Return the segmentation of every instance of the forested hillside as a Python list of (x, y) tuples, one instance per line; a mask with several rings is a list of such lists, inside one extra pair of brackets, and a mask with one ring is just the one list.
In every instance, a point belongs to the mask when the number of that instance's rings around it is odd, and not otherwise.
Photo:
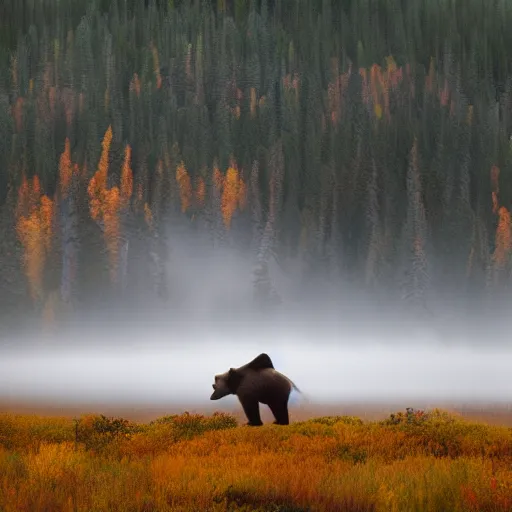
[(294, 279), (306, 293), (312, 282), (368, 294), (369, 300), (379, 294), (432, 311), (444, 299), (465, 307), (471, 296), (471, 313), (507, 303), (511, 272), (512, 126), (512, 4), (503, 0), (267, 0), (113, 1), (6, 0), (0, 9), (0, 323), (29, 314), (54, 319), (57, 310), (69, 313), (105, 297), (112, 303), (140, 293), (152, 294), (159, 302), (179, 303), (180, 298), (166, 269), (173, 266), (173, 245), (180, 243), (177, 233), (196, 232), (210, 235), (211, 246), (240, 250), (253, 260), (252, 280), (257, 304), (278, 308), (280, 294), (268, 265), (276, 259), (283, 272), (295, 268)]

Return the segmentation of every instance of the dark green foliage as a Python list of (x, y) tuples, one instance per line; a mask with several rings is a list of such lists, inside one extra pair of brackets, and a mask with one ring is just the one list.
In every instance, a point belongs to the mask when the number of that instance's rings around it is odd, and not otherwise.
[(355, 448), (348, 444), (338, 444), (328, 451), (326, 458), (331, 461), (332, 460), (339, 459), (351, 462), (355, 464), (364, 464), (368, 458), (368, 454), (366, 450), (362, 449)]
[[(475, 298), (488, 292), (497, 218), (492, 212), (489, 172), (493, 164), (501, 168), (499, 204), (509, 209), (512, 203), (511, 86), (512, 6), (503, 1), (464, 0), (446, 1), (416, 0), (256, 0), (252, 1), (114, 0), (7, 0), (0, 5), (0, 205), (7, 205), (7, 190), (17, 191), (23, 173), (39, 176), (45, 193), (52, 195), (57, 188), (59, 158), (66, 135), (71, 141), (73, 162), (86, 167), (89, 179), (96, 169), (106, 128), (111, 124), (114, 131), (109, 179), (117, 185), (123, 146), (130, 143), (135, 183), (144, 185), (144, 200), (152, 205), (154, 217), (179, 213), (174, 174), (181, 157), (193, 182), (201, 174), (208, 183), (215, 158), (223, 172), (234, 157), (246, 181), (255, 160), (259, 166), (258, 192), (265, 223), (272, 185), (269, 153), (275, 142), (281, 141), (284, 158), (284, 174), (276, 230), (276, 252), (292, 258), (298, 255), (306, 261), (304, 275), (326, 278), (337, 267), (345, 279), (360, 286), (383, 287), (405, 297), (452, 289), (455, 297), (470, 290)], [(358, 69), (378, 64), (385, 70), (388, 55), (402, 68), (402, 82), (389, 93), (389, 111), (378, 120), (373, 107), (362, 100), (363, 81)], [(84, 295), (101, 288), (101, 270), (86, 267), (93, 257), (81, 254), (78, 280), (91, 285)], [(155, 166), (168, 156), (171, 163), (162, 186), (165, 198), (155, 204)], [(341, 94), (338, 122), (332, 122), (331, 97), (342, 74), (348, 79)], [(18, 98), (23, 98), (21, 126), (17, 127), (12, 114)], [(431, 92), (425, 83), (432, 62), (435, 73)], [(411, 169), (411, 149), (417, 140), (417, 168)], [(65, 103), (72, 96), (73, 118), (68, 122)], [(445, 106), (439, 98), (445, 83), (449, 94)], [(85, 227), (80, 235), (85, 248), (90, 234)], [(246, 223), (234, 223), (233, 231), (246, 231)], [(466, 122), (470, 105), (473, 110), (471, 126)], [(55, 104), (50, 97), (49, 87), (55, 87)], [(251, 108), (251, 89), (258, 105)], [(7, 249), (1, 251), (0, 261), (8, 258)], [(139, 85), (131, 83), (137, 73)]]
[(130, 438), (131, 435), (141, 430), (140, 426), (122, 418), (109, 418), (103, 415), (98, 415), (87, 417), (79, 420), (75, 420), (75, 441), (79, 443), (83, 443), (86, 449), (99, 450), (103, 449), (113, 442), (125, 438)]
[(93, 423), (93, 430), (99, 434), (111, 435), (110, 436), (114, 437), (117, 435), (130, 433), (134, 427), (130, 425), (130, 421), (120, 418), (108, 418), (101, 414)]
[(389, 418), (383, 421), (383, 424), (390, 425), (400, 425), (405, 424), (414, 425), (421, 424), (429, 419), (430, 415), (421, 410), (416, 410), (416, 411), (412, 408), (407, 408), (406, 413), (400, 412), (391, 414)]

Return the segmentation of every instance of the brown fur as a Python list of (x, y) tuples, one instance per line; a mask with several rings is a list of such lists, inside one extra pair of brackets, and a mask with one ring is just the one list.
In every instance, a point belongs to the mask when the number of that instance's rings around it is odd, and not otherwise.
[(229, 394), (236, 394), (248, 419), (248, 425), (255, 426), (262, 425), (259, 408), (259, 402), (269, 406), (276, 420), (276, 424), (289, 425), (288, 400), (292, 387), (299, 391), (292, 381), (275, 369), (268, 354), (262, 353), (249, 363), (237, 369), (231, 368), (227, 373), (215, 375), (214, 391), (211, 396), (211, 400), (217, 400)]

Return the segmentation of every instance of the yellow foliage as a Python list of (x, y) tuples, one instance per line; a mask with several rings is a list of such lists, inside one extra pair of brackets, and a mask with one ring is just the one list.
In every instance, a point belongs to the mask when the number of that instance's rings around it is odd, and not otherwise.
[(500, 169), (496, 166), (491, 167), (491, 193), (493, 206), (492, 210), (494, 214), (498, 214), (499, 219), (495, 237), (495, 249), (492, 258), (497, 268), (504, 268), (509, 261), (512, 244), (512, 230), (510, 213), (504, 206), (500, 207), (498, 198), (499, 188), (499, 179)]
[(109, 154), (112, 137), (112, 129), (109, 125), (102, 142), (102, 151), (97, 171), (91, 179), (88, 186), (89, 202), (91, 217), (95, 220), (104, 222), (104, 237), (110, 260), (110, 275), (113, 282), (117, 280), (118, 257), (119, 249), (120, 225), (119, 213), (122, 205), (127, 207), (133, 186), (133, 179), (131, 174), (130, 161), (131, 153), (129, 147), (125, 148), (125, 158), (121, 175), (121, 193), (118, 187), (107, 188), (108, 164)]
[(224, 183), (224, 179), (217, 165), (214, 165), (213, 174), (213, 182), (215, 187), (218, 192), (221, 192)]
[(122, 205), (125, 209), (129, 204), (130, 199), (133, 193), (133, 173), (131, 167), (131, 147), (128, 143), (125, 148), (124, 159), (121, 175), (121, 195)]
[(398, 68), (393, 58), (390, 56), (386, 58), (386, 69), (383, 70), (378, 64), (372, 65), (368, 72), (364, 67), (359, 70), (362, 80), (362, 95), (363, 101), (366, 105), (370, 105), (370, 101), (372, 101), (374, 114), (379, 120), (384, 113), (388, 121), (390, 117), (390, 90), (396, 89), (403, 79), (403, 72), (402, 68)]
[(89, 199), (90, 211), (91, 217), (95, 220), (99, 219), (101, 215), (102, 202), (101, 199), (103, 192), (100, 183), (98, 179), (99, 177), (97, 172), (91, 179), (88, 186)]
[(373, 64), (370, 69), (370, 86), (374, 104), (378, 103), (379, 96), (379, 92), (377, 87), (380, 82), (381, 73), (381, 69), (379, 65)]
[(42, 192), (41, 191), (41, 187), (39, 178), (36, 174), (33, 178), (32, 183), (32, 188), (29, 193), (30, 197), (30, 205), (32, 211), (35, 208), (38, 201), (41, 196)]
[(36, 453), (28, 453), (26, 463), (29, 478), (36, 484), (47, 485), (55, 484), (64, 477), (66, 472), (76, 470), (79, 476), (83, 471), (79, 463), (83, 460), (82, 454), (74, 449), (73, 443), (69, 442), (63, 442), (61, 443), (42, 443)]
[(112, 129), (110, 124), (105, 133), (102, 143), (102, 152), (99, 163), (98, 167), (98, 171), (100, 171), (101, 175), (104, 180), (102, 183), (103, 188), (105, 186), (106, 178), (108, 171), (108, 162), (110, 147), (112, 139)]
[(230, 166), (227, 171), (224, 180), (224, 184), (221, 201), (221, 207), (224, 223), (227, 229), (230, 228), (232, 217), (237, 207), (239, 196), (239, 185), (238, 170), (232, 166)]
[(90, 207), (91, 217), (95, 220), (99, 219), (103, 214), (104, 203), (105, 199), (104, 196), (107, 184), (108, 166), (109, 152), (112, 139), (112, 131), (111, 126), (109, 126), (104, 136), (102, 143), (102, 151), (97, 170), (93, 177), (91, 179), (88, 186), (88, 192), (90, 200)]
[(53, 234), (54, 203), (51, 199), (41, 193), (41, 187), (38, 177), (34, 176), (31, 186), (24, 176), (18, 194), (18, 202), (16, 210), (17, 219), (16, 224), (17, 235), (24, 248), (23, 260), (25, 272), (29, 282), (31, 296), (35, 301), (43, 296), (43, 272), (46, 259), (51, 247)]
[(198, 176), (196, 180), (195, 199), (196, 203), (199, 207), (203, 207), (205, 203), (206, 191), (206, 187), (205, 180), (200, 176)]
[(54, 202), (45, 195), (41, 197), (40, 204), (39, 212), (40, 220), (40, 228), (42, 232), (44, 245), (45, 248), (48, 252), (51, 246), (52, 232), (53, 231), (52, 227), (54, 215)]
[(498, 225), (496, 231), (495, 246), (495, 250), (492, 258), (499, 267), (504, 267), (510, 259), (510, 252), (512, 245), (511, 220), (510, 212), (504, 207), (500, 207), (498, 211), (499, 219)]
[(176, 173), (176, 179), (179, 187), (181, 204), (181, 210), (184, 214), (189, 208), (191, 204), (192, 192), (191, 181), (183, 162), (182, 162), (177, 166)]
[(256, 113), (257, 102), (257, 98), (256, 91), (254, 87), (251, 87), (250, 92), (250, 109), (251, 117), (255, 117)]
[(144, 215), (146, 223), (151, 230), (153, 229), (153, 216), (150, 208), (147, 202), (144, 205)]
[(17, 232), (20, 240), (24, 247), (24, 253), (23, 257), (25, 272), (29, 281), (31, 296), (35, 301), (42, 296), (42, 277), (45, 259), (43, 250), (44, 244), (40, 227), (39, 217), (35, 211), (27, 218), (22, 216), (17, 223)]
[(120, 203), (120, 196), (118, 187), (114, 187), (111, 189), (105, 190), (104, 203), (104, 212), (103, 216), (105, 225), (105, 229), (104, 234), (110, 260), (110, 275), (113, 282), (117, 281), (117, 275), (120, 229), (119, 213)]
[(382, 115), (382, 108), (380, 104), (378, 103), (377, 102), (374, 106), (374, 108), (375, 116), (378, 118), (376, 119), (381, 119)]

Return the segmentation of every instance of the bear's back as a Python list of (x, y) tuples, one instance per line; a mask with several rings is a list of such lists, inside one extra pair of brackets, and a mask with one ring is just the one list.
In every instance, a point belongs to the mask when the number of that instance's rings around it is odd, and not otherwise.
[(291, 391), (292, 386), (290, 380), (285, 376), (276, 370), (269, 368), (259, 370), (247, 369), (243, 371), (243, 378), (240, 383), (237, 393), (238, 396), (250, 396), (256, 398), (263, 403), (277, 399), (287, 399)]

